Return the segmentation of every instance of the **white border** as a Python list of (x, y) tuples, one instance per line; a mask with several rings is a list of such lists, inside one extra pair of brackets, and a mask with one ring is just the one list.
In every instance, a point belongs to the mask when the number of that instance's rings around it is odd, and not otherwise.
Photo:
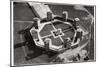
[(11, 38), (11, 50), (10, 48), (11, 52), (11, 66), (15, 65), (14, 64), (14, 48), (13, 44), (14, 46), (13, 39), (14, 41), (13, 33), (14, 29), (13, 31), (13, 15), (14, 17), (13, 12), (13, 1), (11, 1), (11, 13), (12, 11), (11, 16), (11, 28), (12, 26), (11, 31), (11, 35), (12, 33)]
[[(10, 59), (9, 60), (10, 56), (10, 52), (9, 54), (10, 50), (10, 0), (1, 0), (0, 3), (0, 9), (1, 7), (0, 14), (0, 23), (1, 21), (0, 26), (0, 32), (1, 30), (0, 35), (0, 42), (1, 40), (0, 45), (1, 45), (0, 50), (0, 54), (1, 52), (0, 57), (0, 66), (3, 67), (11, 67), (9, 66), (10, 62), (9, 63)], [(78, 63), (71, 64), (73, 63), (69, 64), (61, 64), (47, 65), (41, 65), (41, 66), (42, 67), (67, 67), (65, 66), (70, 67), (76, 67), (74, 66), (81, 67), (88, 67), (86, 66), (95, 67), (100, 67), (100, 0), (75, 0), (77, 1), (73, 0), (31, 0), (32, 1), (48, 2), (63, 3), (78, 4), (83, 4), (88, 5), (88, 4), (92, 5), (96, 5), (96, 20), (95, 18), (96, 22), (96, 36), (98, 37), (94, 38), (97, 40), (95, 40), (96, 42), (96, 46), (97, 44), (96, 49), (97, 54), (96, 56), (97, 60), (94, 64), (94, 62), (84, 63), (80, 63), (76, 64)], [(24, 66), (27, 67), (34, 67), (32, 66)], [(40, 67), (40, 66), (34, 66), (35, 67)], [(31, 1), (29, 0), (27, 0), (29, 1)]]

